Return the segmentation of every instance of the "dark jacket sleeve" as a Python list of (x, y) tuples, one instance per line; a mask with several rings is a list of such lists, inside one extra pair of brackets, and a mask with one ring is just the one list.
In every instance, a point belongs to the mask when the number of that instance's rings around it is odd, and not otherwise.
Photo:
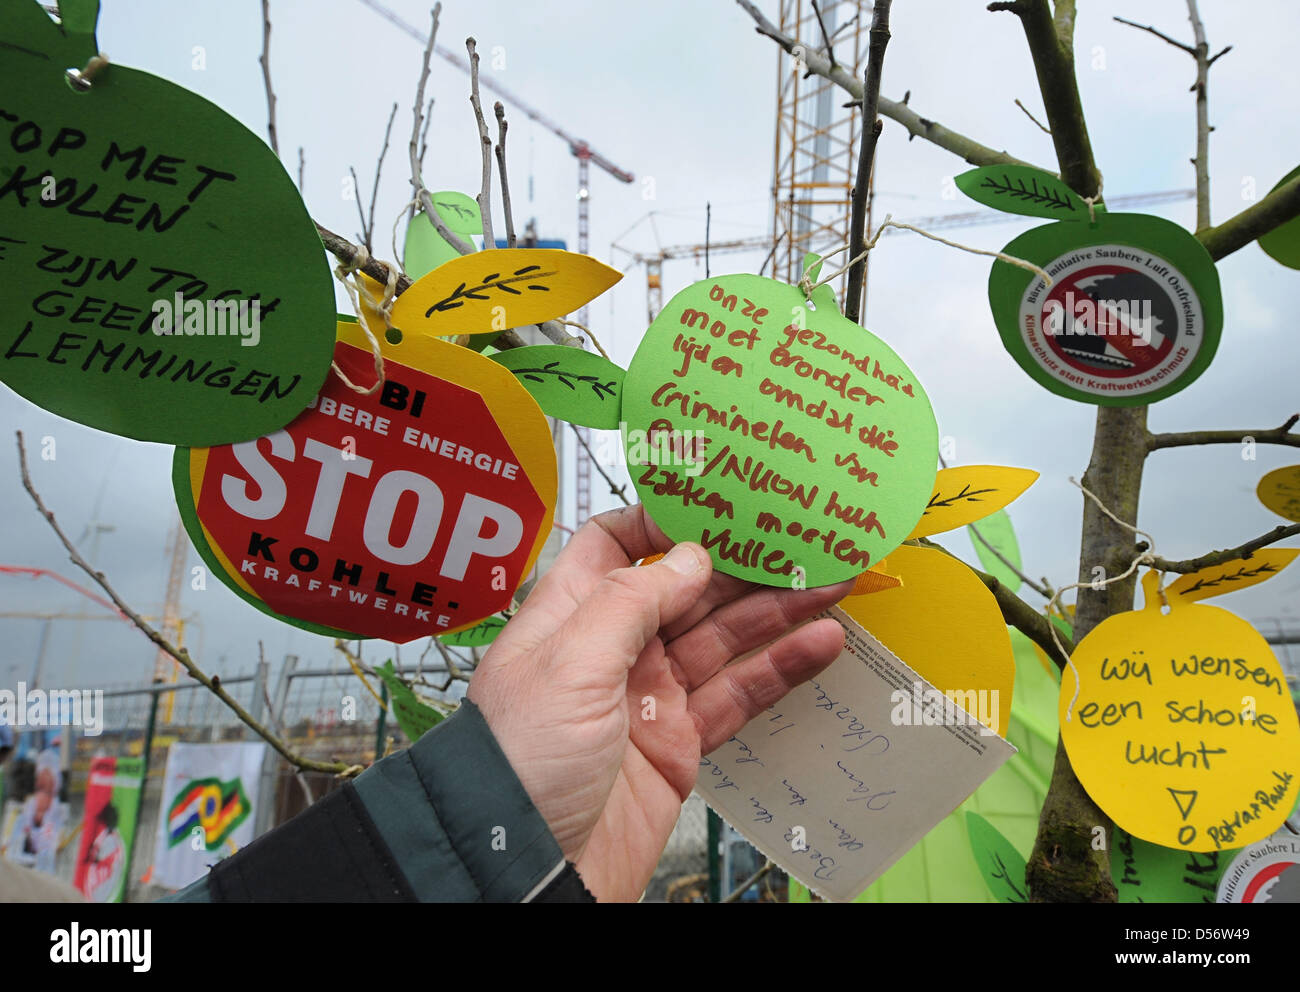
[(213, 867), (209, 875), (170, 897), (166, 901), (352, 901), (593, 901), (512, 770), (477, 707), (465, 699), (457, 712), (433, 728), (410, 748), (383, 758), (360, 776)]

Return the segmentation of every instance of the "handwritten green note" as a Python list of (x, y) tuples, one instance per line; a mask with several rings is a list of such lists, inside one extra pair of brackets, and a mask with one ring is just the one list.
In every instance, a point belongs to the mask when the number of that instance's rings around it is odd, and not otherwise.
[(905, 539), (924, 512), (936, 473), (937, 428), (929, 400), (913, 372), (883, 341), (826, 306), (811, 306), (798, 288), (747, 273), (709, 278), (678, 293), (652, 323), (636, 353), (624, 383), (625, 451), (634, 486), (656, 521), (673, 539), (701, 542), (721, 571), (770, 585), (825, 585), (855, 576), (888, 554)]

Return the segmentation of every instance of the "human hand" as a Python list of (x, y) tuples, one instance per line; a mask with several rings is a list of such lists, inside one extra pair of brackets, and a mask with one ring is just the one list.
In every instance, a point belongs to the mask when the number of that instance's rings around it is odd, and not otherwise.
[[(672, 545), (639, 505), (599, 515), (581, 528), (484, 656), (468, 689), (534, 804), (588, 888), (600, 900), (636, 900), (644, 890), (697, 777), (699, 761), (794, 687), (827, 667), (843, 648), (843, 631), (834, 620), (822, 619), (791, 629), (847, 595), (852, 582), (800, 591), (761, 586), (713, 571), (708, 554), (697, 544)], [(632, 568), (638, 559), (673, 548), (662, 561)]]

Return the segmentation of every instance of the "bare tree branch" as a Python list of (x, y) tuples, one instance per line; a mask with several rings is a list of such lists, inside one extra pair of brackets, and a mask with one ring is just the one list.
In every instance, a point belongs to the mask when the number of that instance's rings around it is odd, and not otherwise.
[(495, 247), (492, 225), (490, 201), (491, 196), (492, 143), (481, 106), (479, 87), (479, 57), (476, 50), (476, 40), (471, 36), (466, 42), (466, 46), (470, 63), (471, 89), (470, 101), (474, 111), (480, 139), (482, 166), (481, 188), (478, 199), (482, 220), (483, 237), (487, 248)]
[(368, 220), (364, 229), (366, 249), (373, 254), (373, 238), (375, 226), (374, 220), (376, 207), (377, 193), (380, 182), (383, 162), (389, 146), (392, 127), (398, 107), (398, 103), (394, 101), (387, 124), (382, 147), (378, 157), (368, 214)]
[(303, 146), (300, 145), (298, 149), (298, 185), (300, 192), (303, 191), (305, 171), (305, 159)]
[(1017, 97), (1014, 102), (1031, 121), (1041, 130), (1050, 136), (1051, 132), (1049, 128), (1041, 123)]
[(834, 54), (831, 38), (827, 31), (821, 10), (816, 0), (811, 0), (813, 10), (817, 20), (822, 36), (825, 50), (829, 64), (832, 70), (838, 67)]
[(23, 434), (17, 430), (16, 436), (22, 484), (42, 517), (46, 520), (68, 553), (71, 561), (93, 579), (121, 612), (159, 648), (182, 666), (189, 674), (220, 699), (244, 723), (267, 742), (289, 763), (301, 769), (333, 773), (343, 777), (351, 777), (363, 770), (362, 766), (336, 762), (320, 762), (305, 758), (291, 751), (283, 741), (251, 716), (237, 700), (232, 697), (220, 683), (219, 676), (207, 676), (189, 656), (188, 649), (176, 647), (129, 606), (109, 583), (103, 572), (97, 571), (85, 560), (58, 524), (53, 512), (48, 509), (34, 487), (29, 472)]
[(1153, 434), (1146, 434), (1146, 447), (1148, 452), (1168, 448), (1215, 444), (1240, 444), (1248, 437), (1258, 444), (1273, 444), (1300, 447), (1300, 433), (1289, 433), (1290, 429), (1300, 420), (1300, 413), (1290, 416), (1279, 428), (1256, 430), (1214, 430)]
[(1043, 586), (1033, 580), (1012, 562), (998, 549), (985, 538), (979, 530), (976, 523), (969, 523), (968, 527), (982, 545), (990, 552), (1005, 566), (1037, 593), (1050, 600), (1053, 593)]
[[(624, 492), (626, 485), (617, 485), (600, 463), (585, 440), (580, 429), (575, 425), (571, 423), (569, 425), (578, 441), (590, 457), (590, 463), (604, 479), (609, 486), (611, 495), (617, 496), (625, 505), (631, 505), (630, 501), (626, 496)], [(579, 526), (584, 521), (578, 521)]]
[(1263, 235), (1300, 215), (1300, 176), (1299, 175), (1222, 224), (1197, 231), (1197, 237), (1216, 261), (1253, 242)]
[(722, 903), (737, 903), (743, 894), (760, 881), (776, 866), (769, 859), (765, 864), (724, 898)]
[(864, 75), (862, 134), (856, 176), (851, 198), (849, 265), (845, 303), (845, 317), (856, 324), (860, 321), (862, 300), (867, 260), (865, 254), (867, 208), (875, 150), (883, 126), (878, 117), (879, 93), (885, 51), (890, 39), (889, 20), (891, 0), (875, 0), (869, 35), (868, 65)]
[[(905, 101), (894, 101), (881, 96), (879, 100), (879, 114), (905, 126), (912, 138), (920, 137), (957, 155), (972, 165), (1032, 165), (1003, 151), (997, 151), (921, 116), (911, 109)], [(797, 45), (801, 50), (803, 61), (809, 71), (835, 83), (860, 102), (863, 97), (863, 82), (842, 66), (832, 67), (828, 59), (817, 51), (815, 45), (802, 43), (798, 39), (785, 34), (768, 20), (751, 0), (736, 0), (755, 22), (757, 32), (771, 38), (786, 51), (792, 53)]]
[[(1019, 630), (1045, 651), (1058, 667), (1063, 668), (1067, 663), (1066, 657), (1061, 654), (1054, 641), (1050, 620), (1012, 592), (995, 577), (970, 565), (930, 538), (920, 538), (917, 544), (942, 552), (970, 569), (992, 593), (1007, 624)], [(1056, 631), (1067, 653), (1073, 651), (1073, 641), (1061, 632)]]
[(499, 135), (496, 153), (500, 178), (507, 247), (515, 248), (517, 244), (508, 181), (506, 162), (506, 136), (508, 127), (503, 104), (498, 100), (494, 105), (494, 112), (498, 123)]
[(1072, 36), (1063, 38), (1046, 0), (1015, 0), (1009, 3), (992, 3), (987, 6), (989, 11), (1010, 11), (1020, 18), (1032, 54), (1040, 90), (1063, 181), (1081, 196), (1089, 197), (1098, 194), (1100, 187), (1100, 176), (1095, 164), (1074, 73)]
[(423, 57), (422, 69), (413, 106), (413, 124), (409, 147), (410, 180), (414, 193), (413, 198), (419, 201), (422, 210), (442, 238), (461, 255), (473, 253), (474, 247), (449, 230), (433, 206), (428, 191), (423, 182), (421, 170), (422, 156), (419, 147), (423, 122), (424, 95), (430, 68), (430, 62), (435, 43), (441, 6), (440, 2), (433, 7), (431, 29)]
[(1178, 41), (1149, 25), (1144, 25), (1115, 15), (1112, 19), (1118, 22), (1150, 33), (1179, 49), (1194, 57), (1197, 53), (1193, 47)]
[(269, 66), (269, 52), (271, 29), (271, 23), (269, 9), (269, 0), (262, 0), (261, 4), (263, 17), (263, 50), (259, 60), (263, 70), (264, 84), (268, 109), (268, 137), (269, 145), (278, 157), (279, 155), (276, 127), (276, 97), (273, 89), (271, 73)]
[(1287, 525), (1280, 525), (1272, 530), (1235, 548), (1210, 552), (1196, 558), (1173, 561), (1156, 556), (1151, 563), (1152, 567), (1162, 571), (1185, 574), (1197, 571), (1203, 568), (1224, 564), (1240, 559), (1249, 558), (1253, 552), (1287, 538), (1300, 534), (1300, 522)]

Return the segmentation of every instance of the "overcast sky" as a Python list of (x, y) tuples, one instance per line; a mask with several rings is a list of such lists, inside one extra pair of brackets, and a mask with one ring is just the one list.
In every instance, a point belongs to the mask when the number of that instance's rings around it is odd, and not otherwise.
[[(712, 239), (741, 238), (769, 230), (776, 77), (790, 65), (731, 0), (526, 4), (511, 0), (451, 0), (443, 10), (439, 43), (457, 50), (474, 33), (490, 76), (638, 179), (628, 186), (593, 168), (590, 252), (622, 269), (629, 261), (612, 243), (637, 251), (704, 240), (705, 202), (713, 203)], [(1027, 571), (1061, 585), (1076, 579), (1081, 494), (1066, 481), (1087, 468), (1095, 410), (1048, 393), (1027, 377), (1001, 347), (987, 304), (988, 261), (904, 234), (885, 240), (872, 258), (867, 326), (901, 353), (925, 386), (959, 464), (995, 463), (1036, 468), (1043, 478), (1011, 507)], [(421, 46), (356, 0), (273, 0), (273, 56), (281, 153), (296, 176), (298, 146), (306, 155), (304, 199), (316, 220), (350, 237), (357, 230), (355, 204), (343, 197), (348, 166), (355, 165), (367, 192), (391, 103), (400, 105), (379, 196), (380, 255), (390, 255), (387, 233), (410, 193), (404, 157)], [(1195, 181), (1192, 59), (1147, 34), (1111, 22), (1112, 10), (1191, 40), (1183, 0), (1112, 3), (1081, 3), (1075, 37), (1080, 84), (1096, 156), (1110, 196), (1185, 188)], [(121, 439), (62, 420), (0, 388), (0, 419), (25, 433), (30, 449), (47, 436), (57, 440), (56, 461), (32, 460), (35, 482), (64, 526), (139, 612), (159, 613), (167, 574), (166, 543), (176, 518), (169, 476), (171, 448)], [(897, 0), (882, 92), (962, 133), (1052, 169), (1051, 140), (1015, 107), (1016, 97), (1042, 116), (1035, 79), (1018, 22), (967, 0)], [(1201, 0), (1211, 46), (1234, 45), (1212, 71), (1211, 90), (1213, 216), (1216, 223), (1245, 208), (1251, 187), (1261, 195), (1300, 160), (1300, 135), (1292, 125), (1300, 74), (1293, 48), (1300, 12), (1291, 0)], [(1219, 263), (1226, 312), (1222, 341), (1213, 365), (1191, 388), (1151, 408), (1151, 429), (1272, 428), (1300, 409), (1300, 357), (1290, 311), (1300, 280), (1251, 245)], [(155, 73), (208, 97), (261, 136), (267, 115), (260, 71), (261, 21), (258, 0), (103, 0), (98, 42), (114, 61)], [(1295, 449), (1259, 449), (1255, 461), (1243, 461), (1236, 445), (1158, 452), (1149, 460), (1138, 519), (1164, 557), (1181, 558), (1240, 543), (1282, 522), (1254, 499), (1255, 483), (1268, 470), (1300, 461)], [(185, 588), (181, 609), (198, 618), (185, 637), (207, 670), (228, 673), (252, 666), (260, 638), (273, 659), (292, 652), (315, 666), (330, 664), (330, 642), (266, 618), (212, 580), (202, 593)], [(576, 243), (576, 163), (561, 140), (507, 104), (511, 179), (518, 224), (535, 215), (542, 236)], [(971, 202), (944, 198), (945, 180), (966, 165), (887, 120), (876, 157), (877, 217), (913, 218), (973, 209)], [(84, 686), (148, 680), (155, 654), (144, 637), (114, 621), (51, 624), (43, 683)], [(465, 75), (436, 59), (428, 86), (436, 99), (425, 178), (431, 188), (477, 191), (480, 164)], [(0, 444), (0, 563), (50, 568), (84, 582), (21, 490), (11, 435)], [(591, 328), (625, 368), (645, 327), (645, 269), (632, 265), (621, 283), (590, 307)], [(1214, 600), (1270, 631), (1274, 617), (1299, 626), (1300, 566), (1260, 587)], [(0, 576), (3, 611), (94, 612), (99, 608), (54, 583)], [(0, 619), (0, 684), (29, 678), (44, 625), (35, 619)], [(966, 243), (994, 250), (1037, 222), (1027, 219), (953, 232)], [(703, 265), (688, 260), (665, 266), (665, 298), (703, 275)], [(714, 272), (755, 271), (762, 252), (714, 259)], [(404, 20), (426, 27), (429, 8), (416, 0), (388, 0)], [(1149, 211), (1193, 227), (1194, 205), (1186, 200)], [(954, 552), (975, 560), (964, 533), (942, 538)], [(375, 643), (366, 656), (380, 661), (389, 648)]]

